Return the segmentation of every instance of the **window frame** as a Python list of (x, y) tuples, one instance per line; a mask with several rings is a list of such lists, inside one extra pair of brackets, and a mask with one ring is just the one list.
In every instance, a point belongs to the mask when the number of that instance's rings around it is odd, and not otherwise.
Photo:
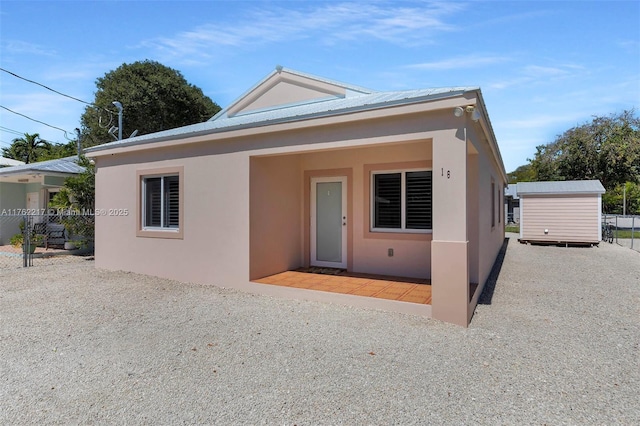
[(491, 228), (494, 229), (496, 224), (496, 207), (495, 186), (496, 188), (495, 182), (493, 178), (491, 178)]
[[(412, 234), (432, 234), (433, 230), (433, 205), (431, 215), (431, 229), (422, 229), (406, 228), (406, 195), (407, 191), (406, 184), (406, 173), (427, 171), (432, 173), (431, 190), (431, 202), (433, 202), (433, 172), (431, 167), (413, 167), (411, 168), (387, 169), (371, 170), (370, 174), (369, 218), (369, 232), (374, 233)], [(381, 228), (375, 227), (375, 176), (385, 174), (401, 174), (401, 183), (400, 187), (401, 195), (400, 199), (401, 203), (400, 217), (401, 221), (400, 228)]]
[[(184, 167), (168, 167), (159, 169), (143, 170), (137, 171), (137, 229), (136, 235), (139, 237), (164, 238), (171, 239), (183, 239), (184, 235)], [(176, 176), (178, 177), (178, 227), (172, 227), (162, 226), (145, 226), (146, 204), (146, 180), (152, 178), (162, 178)], [(161, 217), (165, 208), (163, 201), (161, 202)], [(164, 198), (164, 192), (161, 190), (161, 201)], [(164, 186), (164, 178), (161, 181), (161, 188)]]

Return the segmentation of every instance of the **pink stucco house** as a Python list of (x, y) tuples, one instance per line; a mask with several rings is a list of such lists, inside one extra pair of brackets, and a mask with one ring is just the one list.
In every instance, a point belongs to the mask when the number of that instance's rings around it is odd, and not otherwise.
[[(501, 157), (479, 87), (463, 87), (379, 92), (279, 67), (208, 122), (100, 145), (87, 150), (96, 165), (96, 267), (128, 271), (270, 295), (372, 307), (422, 315), (466, 326), (472, 317), (477, 301), (504, 239), (503, 191), (507, 180)], [(432, 303), (428, 305), (255, 283), (259, 278), (309, 265), (343, 268), (353, 272), (431, 279)]]

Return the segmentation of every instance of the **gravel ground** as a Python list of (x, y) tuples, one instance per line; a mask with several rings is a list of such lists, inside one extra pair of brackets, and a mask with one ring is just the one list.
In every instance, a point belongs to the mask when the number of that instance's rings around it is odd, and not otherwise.
[(482, 296), (491, 303), (479, 305), (469, 329), (413, 316), (311, 302), (283, 300), (127, 273), (95, 270), (92, 262), (84, 260), (21, 270), (0, 270), (0, 424), (322, 424), (530, 424), (579, 425), (640, 424), (640, 254), (616, 245), (603, 244), (598, 248), (567, 248), (520, 245), (512, 235), (495, 289)]
[[(618, 238), (617, 240), (617, 244), (623, 247), (630, 248), (634, 249), (632, 250), (640, 251), (640, 238), (635, 238), (634, 240), (630, 239), (631, 238), (627, 239)], [(632, 244), (633, 242), (633, 246), (632, 248)], [(613, 242), (616, 243), (616, 241)]]

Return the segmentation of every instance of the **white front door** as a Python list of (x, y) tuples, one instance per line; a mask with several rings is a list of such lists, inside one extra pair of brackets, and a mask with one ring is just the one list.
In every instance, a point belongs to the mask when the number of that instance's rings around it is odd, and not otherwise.
[(26, 194), (26, 207), (28, 210), (30, 214), (35, 214), (38, 210), (40, 208), (39, 201), (39, 192), (31, 192)]
[(33, 223), (38, 223), (43, 221), (43, 217), (39, 216), (41, 212), (40, 211), (40, 196), (39, 192), (31, 192), (26, 194), (26, 202), (27, 214), (32, 215), (38, 215), (32, 218)]
[(342, 268), (347, 268), (347, 208), (346, 177), (324, 177), (311, 179), (311, 230), (310, 265), (315, 266)]

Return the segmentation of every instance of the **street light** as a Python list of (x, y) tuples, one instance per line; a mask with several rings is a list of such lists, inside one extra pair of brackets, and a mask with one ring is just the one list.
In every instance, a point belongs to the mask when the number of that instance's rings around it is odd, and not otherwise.
[(118, 110), (118, 140), (122, 140), (122, 131), (123, 111), (123, 107), (121, 103), (117, 101), (113, 101), (112, 103)]

